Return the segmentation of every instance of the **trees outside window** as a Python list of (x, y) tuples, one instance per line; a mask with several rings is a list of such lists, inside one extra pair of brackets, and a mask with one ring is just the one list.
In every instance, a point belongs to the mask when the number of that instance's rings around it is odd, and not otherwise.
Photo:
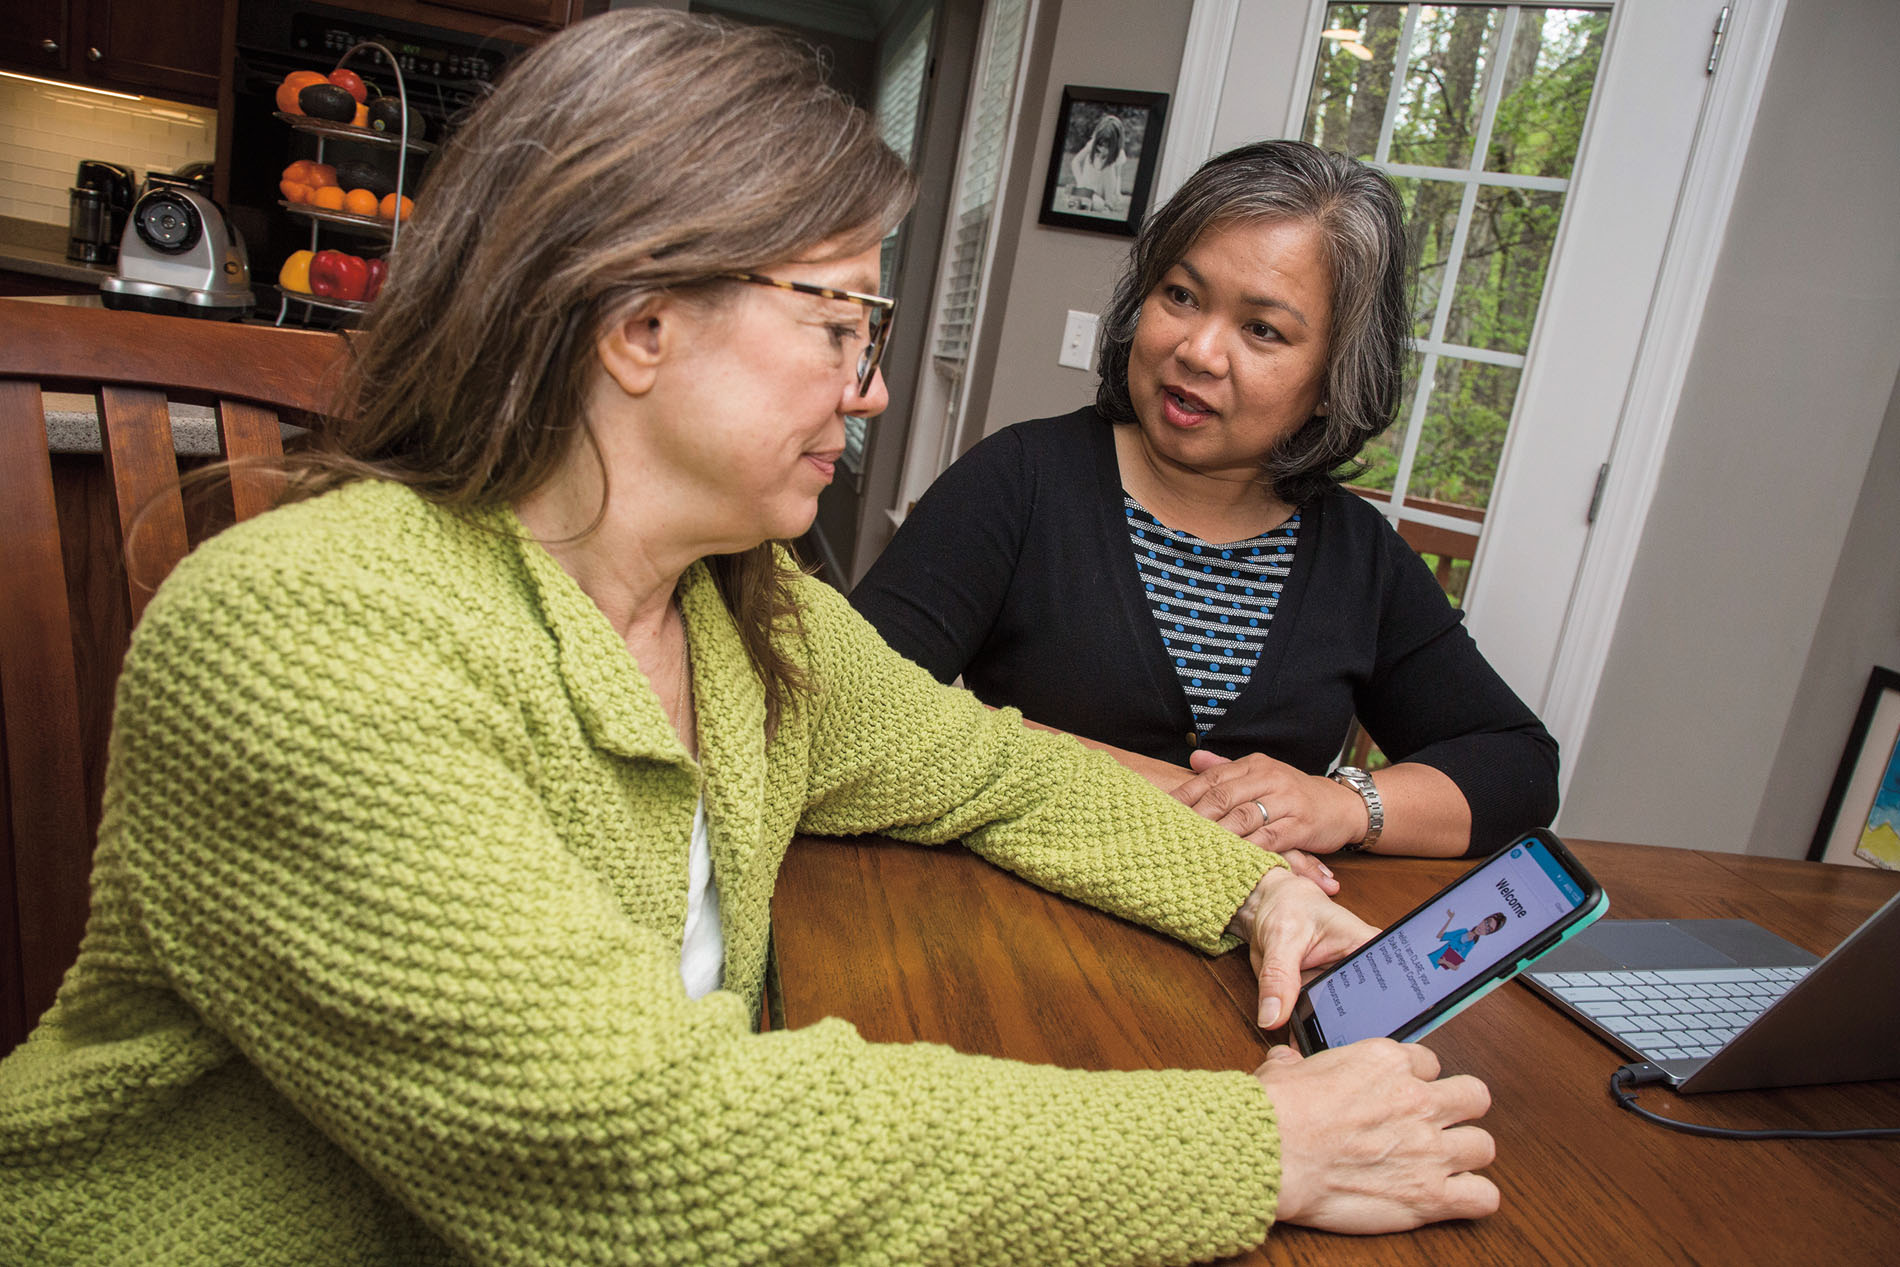
[[(1365, 453), (1371, 466), (1357, 483), (1390, 506), (1395, 521), (1469, 536), (1473, 549), (1497, 474), (1604, 46), (1610, 15), (1604, 8), (1361, 3), (1329, 5), (1303, 131), (1306, 139), (1375, 164), (1392, 176), (1404, 199), (1417, 276), (1415, 319), (1418, 352), (1396, 424)], [(1471, 550), (1465, 550), (1447, 585), (1455, 598), (1463, 592)]]

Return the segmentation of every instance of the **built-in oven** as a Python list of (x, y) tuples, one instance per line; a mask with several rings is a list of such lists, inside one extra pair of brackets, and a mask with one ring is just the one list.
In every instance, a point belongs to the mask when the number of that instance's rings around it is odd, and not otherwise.
[[(424, 117), (429, 142), (438, 144), (516, 55), (541, 32), (497, 21), (490, 33), (426, 26), (343, 5), (307, 3), (302, 0), (240, 0), (237, 6), (232, 106), (217, 160), (224, 179), (228, 215), (246, 239), (260, 316), (272, 316), (280, 310), (276, 279), (289, 254), (312, 246), (312, 221), (280, 206), (282, 173), (292, 161), (318, 157), (318, 136), (293, 130), (276, 117), (275, 93), (287, 74), (300, 69), (329, 73), (346, 52), (365, 41), (380, 44), (396, 57), (410, 105)], [(384, 254), (388, 236), (328, 221), (320, 226), (320, 244), (370, 258)], [(393, 160), (393, 147), (324, 138), (322, 160), (332, 164), (353, 160), (388, 166)], [(348, 65), (391, 95), (396, 87), (385, 63), (375, 54), (359, 54)], [(403, 169), (405, 193), (415, 198), (427, 184), (428, 156), (412, 156)], [(337, 323), (326, 311), (294, 303), (283, 306), (289, 323), (323, 326)]]

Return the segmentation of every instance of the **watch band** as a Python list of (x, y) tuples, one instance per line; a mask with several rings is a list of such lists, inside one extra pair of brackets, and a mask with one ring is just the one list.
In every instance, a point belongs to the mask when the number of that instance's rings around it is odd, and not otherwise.
[(1365, 770), (1352, 766), (1341, 766), (1332, 773), (1331, 778), (1357, 792), (1365, 802), (1368, 818), (1368, 829), (1362, 839), (1342, 846), (1341, 852), (1357, 852), (1366, 850), (1376, 843), (1382, 832), (1384, 821), (1382, 800), (1374, 782)]

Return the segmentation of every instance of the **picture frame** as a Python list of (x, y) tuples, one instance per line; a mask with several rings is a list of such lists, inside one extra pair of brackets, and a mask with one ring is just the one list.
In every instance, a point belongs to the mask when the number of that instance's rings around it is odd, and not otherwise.
[(1147, 210), (1163, 134), (1168, 93), (1064, 85), (1038, 218), (1040, 224), (1132, 237), (1137, 233)]
[(1807, 856), (1810, 860), (1900, 870), (1900, 671), (1876, 666), (1872, 671)]

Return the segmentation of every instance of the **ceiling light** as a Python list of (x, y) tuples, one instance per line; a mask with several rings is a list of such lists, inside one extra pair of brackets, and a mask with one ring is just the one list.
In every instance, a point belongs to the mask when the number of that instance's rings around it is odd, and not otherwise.
[(1362, 61), (1371, 61), (1375, 54), (1362, 42), (1363, 32), (1357, 29), (1334, 27), (1320, 32), (1320, 38), (1338, 42), (1341, 50)]

